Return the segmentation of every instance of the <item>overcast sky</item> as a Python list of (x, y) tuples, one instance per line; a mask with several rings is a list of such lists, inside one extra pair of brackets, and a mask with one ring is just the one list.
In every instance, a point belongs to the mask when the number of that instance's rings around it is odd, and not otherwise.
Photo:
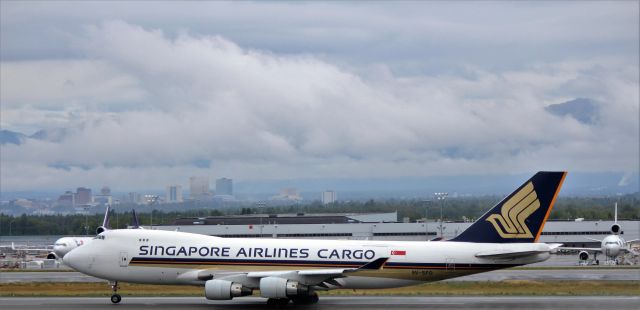
[[(55, 141), (29, 140), (21, 145), (6, 144), (1, 147), (1, 191), (57, 189), (106, 185), (123, 190), (162, 188), (169, 184), (187, 184), (188, 176), (230, 177), (236, 180), (315, 178), (376, 178), (414, 176), (532, 173), (539, 170), (636, 173), (639, 169), (639, 5), (637, 1), (434, 2), (240, 2), (156, 2), (1, 1), (0, 88), (1, 128), (31, 135), (38, 130), (67, 130)], [(593, 98), (601, 107), (596, 123), (588, 124), (547, 113), (544, 107), (578, 98)]]

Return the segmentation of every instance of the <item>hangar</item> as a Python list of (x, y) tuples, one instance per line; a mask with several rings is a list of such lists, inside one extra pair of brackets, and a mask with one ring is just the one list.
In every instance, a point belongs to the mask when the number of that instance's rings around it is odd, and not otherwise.
[[(307, 214), (251, 215), (183, 218), (176, 219), (171, 225), (159, 225), (148, 228), (163, 230), (174, 230), (230, 238), (297, 238), (320, 239), (357, 239), (380, 240), (404, 240), (409, 241), (430, 240), (441, 237), (445, 239), (453, 238), (470, 226), (472, 222), (442, 222), (435, 220), (412, 222), (399, 222), (397, 212), (383, 213), (353, 214)], [(602, 239), (609, 234), (614, 221), (608, 220), (587, 221), (563, 220), (548, 220), (540, 237), (540, 242), (561, 243), (569, 247), (583, 247), (600, 246), (599, 242), (590, 239)], [(640, 238), (640, 220), (620, 220), (623, 238), (630, 240)]]

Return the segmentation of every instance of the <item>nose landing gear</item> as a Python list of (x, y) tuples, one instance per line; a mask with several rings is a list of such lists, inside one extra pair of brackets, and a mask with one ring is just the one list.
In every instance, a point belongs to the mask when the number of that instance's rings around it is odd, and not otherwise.
[(110, 299), (112, 303), (116, 304), (120, 302), (122, 298), (121, 299), (121, 295), (117, 294), (117, 290), (119, 289), (118, 282), (116, 281), (112, 283), (111, 284), (110, 282), (113, 294)]

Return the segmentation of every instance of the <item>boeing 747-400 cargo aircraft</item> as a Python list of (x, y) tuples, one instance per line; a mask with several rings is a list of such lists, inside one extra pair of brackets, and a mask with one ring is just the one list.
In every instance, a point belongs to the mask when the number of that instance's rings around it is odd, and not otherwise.
[(539, 172), (481, 217), (469, 228), (452, 240), (427, 242), (284, 239), (229, 239), (181, 232), (149, 230), (107, 230), (97, 235), (93, 241), (75, 249), (65, 255), (62, 261), (73, 268), (86, 274), (111, 281), (114, 293), (111, 298), (112, 303), (121, 302), (121, 296), (117, 294), (118, 281), (137, 283), (203, 285), (206, 299), (221, 300), (250, 295), (256, 290), (273, 306), (283, 306), (292, 301), (298, 304), (318, 303), (317, 291), (337, 289), (364, 289), (402, 287), (539, 262), (547, 260), (554, 246), (538, 243), (538, 239), (562, 185), (566, 172)]

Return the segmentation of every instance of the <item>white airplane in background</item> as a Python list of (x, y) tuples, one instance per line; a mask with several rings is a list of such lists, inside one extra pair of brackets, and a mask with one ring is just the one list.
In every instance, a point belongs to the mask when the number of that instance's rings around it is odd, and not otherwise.
[(591, 240), (596, 241), (601, 243), (601, 247), (597, 248), (573, 247), (559, 247), (558, 250), (568, 250), (579, 251), (578, 257), (581, 262), (586, 262), (589, 258), (589, 253), (593, 253), (596, 264), (600, 264), (597, 258), (597, 254), (602, 253), (606, 256), (605, 264), (618, 264), (617, 257), (633, 251), (629, 248), (629, 244), (640, 239), (637, 239), (626, 241), (620, 236), (621, 231), (621, 227), (617, 222), (617, 203), (615, 203), (614, 210), (614, 224), (612, 225), (610, 230), (611, 234), (607, 236), (602, 240), (591, 238), (585, 238)]
[[(49, 253), (47, 256), (48, 259), (55, 259), (62, 258), (69, 252), (74, 249), (78, 247), (89, 243), (94, 240), (94, 237), (85, 237), (73, 236), (71, 237), (63, 237), (55, 241), (53, 248), (53, 252)], [(110, 207), (108, 204), (105, 214), (102, 225), (96, 229), (96, 234), (99, 234), (110, 229), (109, 224), (109, 217)], [(136, 214), (134, 209), (132, 212), (132, 228), (137, 229), (141, 228)]]
[(317, 291), (337, 289), (365, 289), (401, 287), (545, 261), (556, 246), (537, 242), (565, 178), (567, 172), (539, 172), (491, 209), (466, 230), (454, 239), (436, 242), (418, 241), (391, 241), (223, 238), (180, 232), (152, 230), (109, 230), (101, 233), (91, 242), (64, 255), (63, 262), (82, 273), (111, 281), (113, 293), (111, 301), (118, 304), (122, 297), (117, 293), (118, 282), (197, 285), (203, 286), (205, 298), (215, 300), (226, 300), (252, 294), (257, 288), (270, 306), (283, 306), (292, 301), (298, 304), (310, 304), (318, 302)]
[[(12, 241), (11, 249), (15, 251), (23, 251), (30, 252), (34, 251), (45, 252), (49, 252), (46, 257), (48, 259), (56, 259), (64, 257), (67, 253), (76, 248), (92, 241), (95, 237), (77, 236), (72, 236), (68, 237), (63, 237), (56, 240), (53, 245), (49, 245), (44, 248), (16, 247)], [(108, 229), (109, 223), (109, 216), (110, 206), (107, 207), (102, 225), (96, 229), (96, 233), (98, 234)]]

